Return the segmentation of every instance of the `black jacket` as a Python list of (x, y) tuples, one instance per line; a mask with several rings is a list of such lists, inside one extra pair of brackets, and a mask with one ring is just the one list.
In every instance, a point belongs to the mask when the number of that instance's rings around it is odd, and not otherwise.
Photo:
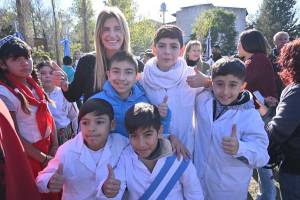
[(84, 101), (85, 101), (91, 96), (95, 93), (98, 92), (93, 90), (94, 80), (94, 74), (96, 58), (94, 55), (88, 54), (80, 59), (77, 66), (74, 77), (73, 81), (69, 84), (69, 88), (67, 92), (63, 92), (65, 97), (68, 101), (73, 102), (77, 101), (82, 96), (84, 97)]
[(274, 142), (276, 144), (280, 145), (283, 152), (285, 158), (282, 164), (281, 169), (287, 173), (296, 174), (300, 175), (300, 102), (300, 84), (294, 84), (286, 87), (283, 91), (281, 96), (280, 101), (277, 107), (275, 116), (272, 119), (266, 126), (266, 130), (270, 137), (270, 143)]

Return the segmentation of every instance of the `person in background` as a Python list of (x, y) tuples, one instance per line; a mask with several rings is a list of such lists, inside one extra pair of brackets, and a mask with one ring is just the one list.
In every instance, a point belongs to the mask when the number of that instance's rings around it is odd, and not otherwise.
[(278, 32), (274, 35), (273, 40), (275, 47), (276, 48), (273, 48), (270, 56), (269, 57), (272, 63), (275, 76), (275, 81), (278, 95), (278, 99), (281, 93), (284, 88), (284, 85), (281, 80), (279, 76), (279, 72), (281, 71), (280, 67), (277, 62), (277, 59), (283, 46), (287, 43), (289, 42), (289, 35), (287, 32), (281, 31), (279, 32)]
[(194, 40), (192, 40), (188, 42), (185, 48), (185, 50), (183, 56), (186, 61), (188, 66), (192, 67), (196, 67), (198, 70), (207, 75), (209, 75), (210, 74), (209, 69), (210, 71), (210, 66), (202, 60), (202, 46), (200, 42), (201, 41)]
[(222, 58), (221, 49), (219, 45), (214, 45), (212, 49), (212, 60), (215, 62), (220, 59)]
[(36, 66), (39, 73), (39, 77), (42, 83), (43, 88), (48, 95), (50, 99), (54, 101), (55, 105), (49, 104), (49, 108), (54, 118), (56, 126), (57, 134), (59, 145), (61, 145), (68, 140), (74, 137), (77, 132), (78, 126), (77, 118), (78, 114), (78, 109), (75, 103), (69, 102), (66, 100), (60, 88), (55, 86), (51, 81), (51, 77), (54, 69), (51, 63), (47, 62), (41, 62)]
[(265, 127), (270, 139), (270, 146), (269, 150), (271, 152), (279, 147), (284, 157), (279, 170), (279, 179), (281, 195), (283, 200), (296, 200), (300, 199), (300, 125), (300, 107), (299, 103), (300, 95), (300, 39), (297, 39), (284, 45), (278, 58), (278, 63), (282, 71), (280, 74), (281, 79), (286, 86), (282, 93), (277, 107), (275, 116), (269, 121)]
[[(246, 80), (245, 78), (246, 85), (245, 89), (246, 89), (253, 93), (258, 92), (262, 97), (265, 104), (270, 107), (275, 107), (278, 101), (277, 98), (277, 93), (276, 89), (275, 80), (272, 64), (267, 56), (267, 52), (268, 44), (264, 36), (260, 31), (254, 29), (250, 29), (241, 33), (237, 47), (239, 56), (244, 58), (245, 65), (246, 69)], [(275, 200), (276, 196), (276, 191), (272, 169), (262, 168), (258, 168), (260, 189), (260, 193), (258, 196), (258, 200)]]
[(72, 67), (73, 67), (75, 71), (76, 71), (76, 70), (78, 63), (79, 59), (81, 58), (82, 54), (80, 50), (75, 50), (73, 54), (73, 60), (72, 58), (73, 62)]
[(153, 57), (154, 57), (154, 55), (152, 51), (152, 49), (147, 49), (144, 53), (142, 62), (143, 62), (145, 65), (147, 61)]
[(75, 72), (74, 68), (72, 66), (72, 61), (71, 57), (67, 56), (66, 55), (63, 59), (63, 71), (67, 74), (67, 78), (68, 82), (72, 83), (71, 82), (73, 81)]

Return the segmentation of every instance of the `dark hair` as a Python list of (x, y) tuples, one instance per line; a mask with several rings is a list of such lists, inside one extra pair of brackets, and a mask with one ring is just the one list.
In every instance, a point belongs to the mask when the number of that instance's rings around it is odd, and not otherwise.
[(113, 62), (119, 62), (124, 61), (128, 62), (133, 65), (136, 70), (137, 73), (138, 69), (138, 63), (133, 54), (130, 53), (125, 51), (119, 51), (117, 52), (111, 57), (109, 67), (108, 65), (108, 69), (109, 71)]
[(262, 53), (267, 54), (267, 50), (269, 46), (267, 41), (264, 36), (261, 32), (255, 29), (248, 29), (250, 30), (243, 31), (240, 36), (240, 39), (239, 39), (242, 46), (245, 51), (251, 53)]
[(95, 99), (90, 99), (83, 104), (80, 108), (78, 116), (78, 121), (79, 123), (82, 118), (82, 117), (89, 113), (95, 113), (96, 116), (103, 115), (108, 115), (111, 122), (114, 118), (114, 112), (111, 104), (107, 102), (108, 101), (102, 99), (94, 98)]
[(232, 75), (238, 78), (243, 81), (245, 80), (246, 73), (244, 64), (240, 59), (234, 58), (224, 57), (220, 59), (212, 66), (212, 79), (216, 78), (217, 76), (221, 76)]
[(162, 25), (157, 31), (154, 37), (154, 45), (156, 45), (159, 41), (159, 40), (163, 38), (167, 38), (178, 39), (178, 40), (180, 44), (180, 48), (184, 47), (183, 46), (183, 35), (182, 30), (178, 27), (174, 25)]
[(72, 58), (69, 56), (64, 56), (63, 59), (63, 64), (66, 65), (72, 65)]
[(151, 49), (147, 49), (144, 53), (144, 55), (150, 58), (154, 57), (154, 55)]
[[(29, 45), (23, 41), (17, 38), (12, 38), (9, 40), (4, 44), (0, 47), (0, 60), (4, 63), (2, 64), (6, 64), (6, 60), (10, 58), (24, 57), (28, 59), (29, 58), (31, 57), (31, 49)], [(29, 104), (27, 100), (23, 94), (18, 90), (17, 89), (16, 96), (21, 103), (21, 107), (24, 113), (29, 114), (32, 112), (29, 109)], [(5, 75), (7, 72), (1, 68), (0, 69), (0, 80), (2, 81), (8, 86), (13, 89), (17, 87), (14, 85), (6, 79)], [(41, 86), (41, 84), (38, 78), (37, 73), (35, 68), (33, 66), (33, 69), (31, 73), (32, 78)], [(44, 92), (45, 99), (49, 102), (52, 103), (47, 94)]]
[(159, 131), (161, 125), (160, 116), (158, 109), (155, 105), (150, 104), (141, 102), (134, 105), (126, 112), (125, 117), (125, 125), (130, 135), (140, 128), (147, 128), (152, 127), (156, 130)]
[(1, 46), (0, 51), (0, 58), (4, 63), (8, 58), (15, 57), (13, 58), (22, 57), (28, 58), (31, 57), (31, 49), (29, 45), (23, 41), (18, 39), (11, 39)]
[(293, 41), (286, 44), (284, 46), (281, 50), (280, 55), (278, 59), (278, 64), (282, 67), (282, 71), (280, 74), (280, 76), (286, 86), (287, 85), (293, 83), (300, 83), (300, 38), (298, 38)]

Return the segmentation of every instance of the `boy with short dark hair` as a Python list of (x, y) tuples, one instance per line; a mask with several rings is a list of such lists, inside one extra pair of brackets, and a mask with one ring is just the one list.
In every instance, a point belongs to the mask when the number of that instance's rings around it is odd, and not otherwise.
[(239, 59), (229, 58), (222, 58), (213, 65), (212, 72), (212, 90), (207, 89), (201, 92), (196, 100), (196, 123), (195, 144), (194, 161), (204, 192), (205, 199), (213, 199), (217, 200), (226, 199), (247, 199), (248, 186), (252, 175), (253, 168), (261, 167), (266, 165), (269, 158), (267, 150), (268, 144), (268, 138), (264, 128), (264, 124), (258, 112), (255, 108), (251, 93), (245, 90), (245, 66)]
[[(125, 189), (127, 187), (129, 193), (128, 200), (143, 199), (178, 199), (201, 200), (203, 197), (201, 186), (196, 174), (196, 171), (191, 161), (182, 159), (177, 160), (169, 141), (161, 137), (161, 130), (160, 115), (157, 107), (147, 103), (137, 103), (128, 110), (126, 114), (125, 121), (126, 127), (129, 132), (129, 138), (131, 145), (126, 148), (123, 152), (115, 172), (115, 176), (108, 177), (101, 187), (104, 196), (112, 198), (121, 199)], [(111, 191), (115, 186), (110, 179), (120, 179), (121, 183), (121, 191), (115, 190), (113, 194)]]
[(71, 82), (73, 81), (75, 72), (74, 68), (72, 66), (72, 58), (69, 56), (64, 56), (63, 59), (63, 70), (67, 75), (68, 82), (72, 83)]
[[(136, 78), (138, 71), (138, 65), (136, 60), (132, 54), (124, 51), (119, 51), (112, 56), (107, 73), (108, 80), (105, 83), (102, 91), (98, 93), (91, 97), (91, 99), (96, 98), (103, 99), (111, 103), (113, 107), (115, 114), (115, 129), (112, 131), (119, 133), (124, 136), (128, 137), (128, 133), (125, 127), (125, 114), (128, 109), (136, 103), (141, 102), (149, 102), (141, 85), (136, 83)], [(170, 112), (167, 112), (167, 114), (161, 118), (164, 124), (164, 133), (168, 133), (170, 128), (168, 128), (170, 121)]]
[(192, 67), (188, 67), (185, 60), (180, 57), (183, 51), (183, 40), (182, 31), (177, 26), (171, 25), (165, 25), (158, 29), (154, 38), (154, 42), (153, 51), (156, 56), (148, 61), (145, 65), (144, 72), (141, 78), (141, 83), (146, 92), (146, 94), (152, 104), (157, 105), (161, 104), (167, 97), (167, 104), (172, 113), (170, 127), (171, 133), (178, 137), (178, 138), (188, 149), (192, 154), (194, 147), (194, 107), (196, 94), (202, 89), (196, 88), (192, 88), (188, 85), (187, 78), (190, 76), (195, 75), (195, 71)]

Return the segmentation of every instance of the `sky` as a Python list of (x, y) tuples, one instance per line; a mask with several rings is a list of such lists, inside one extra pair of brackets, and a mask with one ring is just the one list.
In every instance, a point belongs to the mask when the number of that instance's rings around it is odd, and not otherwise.
[[(137, 10), (136, 17), (140, 18), (145, 17), (153, 19), (158, 21), (162, 21), (162, 16), (160, 11), (160, 7), (161, 3), (165, 2), (167, 7), (166, 18), (166, 22), (175, 21), (176, 19), (171, 15), (177, 12), (182, 7), (194, 5), (199, 4), (211, 3), (216, 6), (235, 7), (246, 8), (249, 14), (250, 15), (254, 15), (259, 8), (263, 0), (133, 0), (138, 8)], [(104, 0), (91, 0), (93, 5), (95, 16), (96, 17), (100, 11), (104, 6)], [(70, 7), (72, 3), (72, 0), (56, 0), (56, 3), (59, 8), (66, 9)], [(12, 0), (0, 0), (0, 7), (2, 7)], [(300, 10), (300, 0), (296, 0), (296, 7)], [(42, 0), (50, 6), (51, 0)], [(298, 14), (300, 18), (300, 11)]]

